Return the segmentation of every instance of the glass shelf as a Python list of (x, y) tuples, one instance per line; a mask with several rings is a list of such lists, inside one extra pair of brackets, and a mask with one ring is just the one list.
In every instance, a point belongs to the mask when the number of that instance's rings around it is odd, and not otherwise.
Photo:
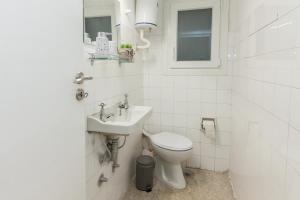
[(89, 59), (91, 62), (92, 67), (93, 65), (96, 60), (114, 60), (119, 61), (119, 64), (124, 63), (132, 63), (133, 61), (133, 59), (129, 57), (127, 58), (121, 58), (121, 57), (117, 55), (113, 56), (108, 56), (106, 57), (97, 55), (94, 53), (89, 53), (90, 56)]

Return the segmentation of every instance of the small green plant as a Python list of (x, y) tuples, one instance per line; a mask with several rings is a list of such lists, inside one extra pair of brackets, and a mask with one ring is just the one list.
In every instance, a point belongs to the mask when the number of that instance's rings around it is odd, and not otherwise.
[(132, 48), (132, 45), (130, 44), (126, 44), (126, 48)]
[(120, 48), (127, 48), (131, 49), (132, 47), (132, 45), (130, 44), (121, 44)]

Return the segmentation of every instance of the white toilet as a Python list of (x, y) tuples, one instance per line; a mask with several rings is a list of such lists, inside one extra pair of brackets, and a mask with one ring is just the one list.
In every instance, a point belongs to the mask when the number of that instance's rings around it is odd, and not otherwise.
[(182, 189), (186, 187), (186, 182), (182, 170), (181, 163), (191, 157), (192, 151), (193, 146), (191, 141), (187, 138), (183, 136), (174, 133), (168, 132), (163, 132), (156, 134), (152, 135), (146, 132), (143, 133), (150, 138), (153, 147), (156, 154), (157, 154), (156, 161), (155, 176), (161, 181), (175, 189)]

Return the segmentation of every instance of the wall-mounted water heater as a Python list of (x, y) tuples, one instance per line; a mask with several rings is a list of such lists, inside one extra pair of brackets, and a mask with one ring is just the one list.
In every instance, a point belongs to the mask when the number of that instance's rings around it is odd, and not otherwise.
[(158, 0), (137, 0), (136, 3), (136, 21), (135, 25), (139, 32), (141, 41), (145, 43), (144, 45), (138, 46), (136, 47), (139, 49), (145, 49), (150, 47), (151, 43), (150, 41), (145, 38), (144, 37), (144, 32), (147, 31), (152, 31), (150, 30), (157, 27), (157, 19), (158, 9), (159, 7)]

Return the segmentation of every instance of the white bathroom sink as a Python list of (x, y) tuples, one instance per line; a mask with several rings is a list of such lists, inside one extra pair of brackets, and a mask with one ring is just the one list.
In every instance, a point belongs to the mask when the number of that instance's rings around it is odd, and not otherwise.
[(127, 110), (122, 110), (122, 115), (120, 116), (118, 112), (114, 113), (116, 115), (115, 116), (111, 118), (112, 119), (105, 122), (104, 123), (101, 119), (100, 121), (99, 113), (96, 113), (87, 117), (87, 131), (90, 132), (94, 132), (101, 133), (105, 135), (118, 136), (127, 136), (135, 132), (139, 129), (142, 130), (145, 120), (150, 117), (150, 115), (152, 111), (152, 107), (144, 106), (130, 106), (130, 108), (126, 111)]

